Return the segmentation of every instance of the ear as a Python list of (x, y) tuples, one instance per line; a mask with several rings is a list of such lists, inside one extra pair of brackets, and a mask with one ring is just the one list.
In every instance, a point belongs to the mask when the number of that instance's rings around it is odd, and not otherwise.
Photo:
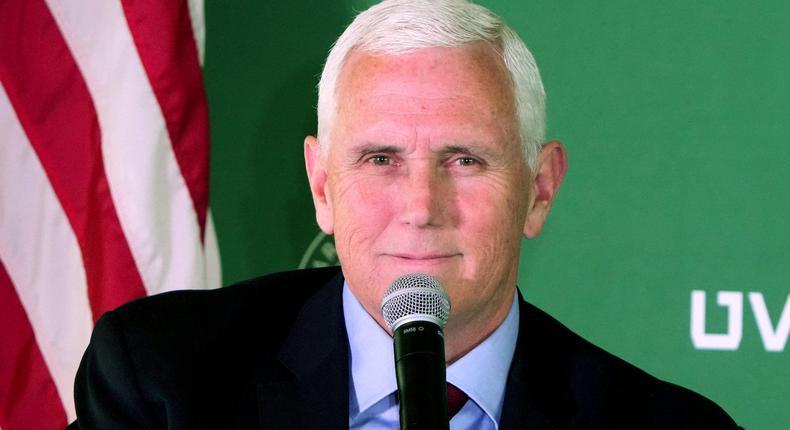
[(529, 208), (523, 232), (527, 238), (533, 239), (540, 233), (550, 211), (553, 201), (556, 196), (567, 169), (567, 158), (563, 145), (558, 141), (553, 141), (544, 145), (539, 154), (532, 186)]
[(325, 157), (319, 141), (314, 136), (306, 136), (304, 143), (304, 153), (306, 170), (309, 184), (316, 212), (316, 219), (319, 226), (323, 232), (329, 235), (333, 234), (333, 211), (331, 198), (327, 188), (327, 175), (325, 163)]

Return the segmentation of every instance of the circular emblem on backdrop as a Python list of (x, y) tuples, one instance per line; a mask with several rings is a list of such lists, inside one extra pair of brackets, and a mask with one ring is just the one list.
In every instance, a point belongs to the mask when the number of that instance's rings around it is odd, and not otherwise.
[(334, 244), (333, 237), (319, 231), (315, 238), (311, 242), (304, 254), (299, 264), (299, 268), (316, 268), (339, 265), (339, 262)]

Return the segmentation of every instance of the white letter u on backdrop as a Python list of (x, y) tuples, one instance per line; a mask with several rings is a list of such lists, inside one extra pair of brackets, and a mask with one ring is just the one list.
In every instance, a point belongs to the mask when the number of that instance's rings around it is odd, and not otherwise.
[(706, 292), (701, 290), (694, 290), (691, 294), (691, 336), (693, 344), (696, 349), (724, 350), (738, 350), (742, 337), (743, 305), (743, 296), (742, 292), (726, 291), (720, 291), (717, 295), (717, 301), (719, 306), (727, 308), (728, 315), (727, 320), (727, 333), (721, 334), (711, 334), (706, 332)]

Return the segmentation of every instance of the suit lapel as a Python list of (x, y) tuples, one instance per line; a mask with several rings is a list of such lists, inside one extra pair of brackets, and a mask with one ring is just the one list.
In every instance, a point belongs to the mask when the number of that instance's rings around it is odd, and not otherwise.
[[(262, 428), (303, 428), (348, 429), (349, 350), (342, 305), (342, 276), (338, 275), (306, 301), (278, 355), (276, 364), (259, 368), (257, 392), (259, 403), (259, 418)], [(574, 405), (562, 365), (567, 355), (565, 345), (557, 344), (552, 321), (538, 309), (520, 299), (520, 316), (518, 340), (508, 377), (503, 410), (500, 422), (500, 430), (528, 428), (534, 430), (570, 428)]]
[(306, 301), (290, 332), (287, 336), (277, 357), (278, 364), (261, 370), (260, 381), (257, 388), (259, 403), (259, 419), (263, 428), (303, 428), (344, 429), (348, 427), (348, 409), (349, 353), (342, 306), (342, 276), (338, 275)]
[(517, 345), (509, 373), (503, 410), (500, 422), (500, 429), (505, 430), (527, 428), (536, 430), (568, 428), (573, 409), (573, 401), (562, 370), (559, 364), (562, 360), (562, 349), (553, 344), (551, 329), (540, 311), (520, 299), (520, 319)]

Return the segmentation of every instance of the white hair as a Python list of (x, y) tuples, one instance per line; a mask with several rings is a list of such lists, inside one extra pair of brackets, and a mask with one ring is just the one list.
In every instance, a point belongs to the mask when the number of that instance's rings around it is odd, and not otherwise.
[(506, 26), (500, 18), (484, 7), (462, 0), (386, 0), (359, 14), (334, 44), (326, 60), (319, 85), (318, 98), (318, 137), (325, 151), (331, 144), (329, 140), (331, 128), (337, 109), (337, 80), (351, 50), (372, 53), (390, 55), (405, 54), (419, 49), (437, 47), (456, 47), (482, 41), (491, 45), (500, 54), (511, 77), (521, 142), (525, 160), (534, 171), (539, 151), (545, 139), (545, 93), (535, 60), (525, 44), (513, 30)]

